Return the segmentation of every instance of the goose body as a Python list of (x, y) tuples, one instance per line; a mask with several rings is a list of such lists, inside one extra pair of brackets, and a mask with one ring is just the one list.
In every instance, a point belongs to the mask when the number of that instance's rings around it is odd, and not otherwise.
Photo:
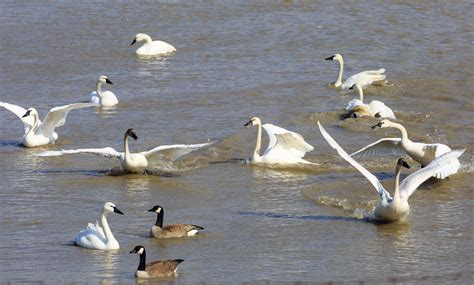
[[(310, 164), (316, 164), (305, 160), (303, 158), (306, 153), (313, 150), (313, 146), (309, 145), (300, 134), (286, 130), (286, 129), (270, 124), (262, 125), (261, 121), (258, 117), (254, 117), (244, 125), (245, 127), (256, 126), (258, 130), (257, 135), (257, 141), (253, 156), (251, 160), (252, 163), (273, 164), (295, 164), (299, 163)], [(262, 126), (269, 137), (269, 144), (263, 155), (260, 155), (262, 130)]]
[(132, 45), (137, 42), (146, 41), (141, 47), (136, 50), (136, 54), (140, 56), (147, 56), (162, 55), (171, 53), (177, 50), (173, 46), (163, 41), (159, 41), (157, 40), (153, 41), (149, 35), (141, 33), (137, 33), (135, 37), (131, 44)]
[(195, 225), (189, 224), (171, 224), (164, 226), (163, 225), (164, 210), (161, 206), (157, 205), (147, 211), (151, 212), (155, 212), (157, 214), (157, 218), (155, 224), (151, 226), (150, 232), (150, 236), (156, 238), (168, 238), (185, 237), (192, 236), (196, 235), (199, 231), (205, 228)]
[(387, 118), (396, 119), (395, 115), (392, 110), (388, 107), (382, 102), (377, 100), (373, 100), (368, 104), (363, 103), (363, 90), (358, 84), (354, 84), (350, 89), (357, 88), (359, 95), (359, 99), (354, 99), (349, 102), (345, 110), (349, 112), (349, 116), (355, 118), (367, 116), (381, 118)]
[(86, 230), (80, 231), (75, 238), (75, 245), (86, 248), (91, 249), (106, 250), (110, 250), (119, 249), (120, 247), (118, 242), (113, 235), (107, 221), (106, 215), (113, 212), (119, 214), (124, 215), (114, 204), (110, 202), (106, 202), (103, 206), (99, 220), (100, 220), (102, 226), (100, 226), (98, 221), (96, 221), (96, 224), (89, 223)]
[[(371, 128), (395, 128), (399, 130), (401, 134), (401, 138), (384, 138), (366, 146), (359, 150), (351, 154), (351, 156), (358, 157), (376, 156), (385, 155), (404, 155), (406, 154), (419, 163), (422, 167), (426, 167), (430, 162), (446, 153), (450, 152), (451, 148), (445, 144), (435, 143), (428, 144), (426, 143), (414, 142), (409, 139), (406, 129), (400, 124), (389, 121), (391, 120), (384, 119)], [(439, 172), (434, 175), (437, 178), (443, 179), (458, 172), (461, 163), (455, 158), (443, 167), (439, 169)]]
[(138, 278), (146, 278), (167, 277), (175, 275), (176, 271), (178, 267), (184, 260), (180, 259), (170, 260), (151, 261), (153, 262), (146, 263), (146, 251), (144, 247), (138, 244), (134, 249), (129, 252), (132, 253), (138, 253), (140, 257), (139, 265), (134, 275)]
[(340, 156), (354, 167), (365, 176), (376, 190), (381, 200), (375, 208), (371, 218), (376, 222), (392, 222), (402, 220), (408, 216), (410, 209), (408, 199), (422, 183), (440, 171), (446, 164), (450, 164), (453, 161), (457, 161), (459, 156), (463, 154), (465, 150), (457, 150), (446, 153), (430, 162), (426, 167), (422, 168), (408, 176), (399, 184), (400, 175), (402, 167), (410, 168), (406, 162), (401, 158), (398, 160), (395, 172), (396, 174), (394, 184), (394, 196), (392, 197), (382, 185), (376, 176), (371, 173), (356, 161), (340, 147), (338, 143), (331, 137), (318, 121), (318, 125), (321, 133), (330, 146), (335, 149)]
[(103, 107), (110, 107), (114, 106), (118, 104), (118, 100), (114, 93), (110, 91), (103, 91), (102, 89), (102, 85), (106, 83), (109, 84), (113, 85), (113, 83), (109, 80), (107, 76), (103, 75), (101, 76), (100, 76), (96, 83), (96, 90), (91, 93), (90, 98), (90, 102), (97, 104)]
[(34, 108), (25, 109), (19, 106), (12, 104), (0, 102), (0, 106), (14, 113), (22, 122), (24, 126), (24, 135), (22, 140), (24, 147), (35, 147), (55, 143), (58, 138), (58, 135), (55, 131), (56, 128), (64, 125), (68, 114), (71, 110), (97, 106), (95, 103), (76, 103), (52, 108), (46, 116), (44, 121), (42, 122), (36, 109)]
[(333, 83), (330, 84), (331, 87), (339, 89), (346, 90), (355, 84), (358, 84), (362, 89), (376, 82), (384, 80), (387, 77), (384, 75), (385, 69), (383, 68), (376, 70), (371, 70), (363, 71), (354, 75), (353, 75), (348, 78), (343, 82), (342, 80), (344, 63), (342, 55), (338, 54), (334, 54), (334, 55), (325, 59), (326, 60), (339, 61), (339, 70), (337, 80)]
[(141, 173), (148, 169), (152, 169), (158, 166), (165, 161), (174, 161), (180, 157), (193, 151), (213, 144), (214, 142), (199, 144), (186, 145), (182, 144), (174, 145), (166, 145), (157, 147), (150, 150), (137, 153), (130, 153), (128, 143), (128, 137), (132, 137), (136, 141), (138, 138), (133, 129), (129, 129), (125, 132), (124, 139), (124, 152), (118, 152), (114, 149), (110, 147), (102, 148), (93, 148), (70, 150), (52, 151), (48, 151), (38, 154), (38, 156), (56, 156), (68, 154), (84, 153), (89, 154), (118, 159), (123, 169), (132, 173)]

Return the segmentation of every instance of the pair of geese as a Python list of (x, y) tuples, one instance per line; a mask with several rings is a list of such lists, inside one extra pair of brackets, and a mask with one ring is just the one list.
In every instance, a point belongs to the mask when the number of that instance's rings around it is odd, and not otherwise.
[[(106, 202), (103, 205), (99, 219), (95, 224), (89, 223), (86, 229), (79, 232), (74, 239), (74, 245), (90, 249), (105, 250), (115, 250), (120, 248), (119, 244), (113, 235), (107, 220), (107, 214), (114, 213), (123, 215), (123, 212), (119, 210), (115, 204), (111, 202)], [(155, 224), (151, 226), (149, 233), (152, 238), (176, 238), (193, 236), (205, 228), (191, 224), (172, 224), (163, 226), (164, 209), (161, 205), (156, 205), (147, 211), (157, 213), (157, 218)], [(184, 261), (182, 259), (170, 260), (163, 260), (146, 263), (146, 253), (145, 249), (142, 245), (138, 245), (129, 253), (138, 253), (140, 257), (139, 265), (135, 273), (136, 277), (141, 278), (146, 278), (170, 276), (175, 273), (179, 264)]]

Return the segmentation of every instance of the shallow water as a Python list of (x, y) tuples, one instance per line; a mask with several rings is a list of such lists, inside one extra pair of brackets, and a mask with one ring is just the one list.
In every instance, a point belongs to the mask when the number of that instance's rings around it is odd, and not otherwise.
[[(98, 76), (105, 73), (115, 85), (108, 87), (119, 97), (120, 105), (112, 110), (81, 109), (70, 112), (66, 125), (58, 129), (60, 139), (56, 145), (31, 150), (20, 147), (22, 128), (18, 119), (6, 110), (0, 110), (0, 172), (2, 177), (0, 219), (0, 281), (132, 282), (139, 257), (127, 254), (137, 243), (146, 246), (149, 259), (183, 258), (178, 276), (165, 280), (171, 282), (320, 281), (353, 281), (418, 283), (447, 282), (468, 283), (473, 277), (473, 215), (472, 168), (474, 63), (472, 6), (471, 2), (410, 4), (394, 1), (351, 3), (341, 1), (330, 4), (311, 1), (201, 1), (141, 1), (50, 3), (19, 1), (1, 1), (0, 100), (26, 107), (35, 106), (43, 117), (50, 107), (87, 100)], [(351, 152), (386, 135), (398, 136), (396, 130), (370, 130), (376, 119), (339, 120), (340, 112), (356, 94), (341, 94), (325, 86), (336, 78), (337, 64), (323, 59), (338, 51), (345, 56), (345, 76), (367, 69), (386, 67), (389, 85), (369, 88), (365, 93), (366, 100), (379, 99), (393, 108), (414, 141), (443, 142), (454, 148), (466, 148), (460, 173), (446, 181), (424, 185), (410, 198), (411, 212), (407, 222), (375, 226), (360, 219), (376, 205), (377, 197), (370, 184), (331, 149), (317, 131), (318, 119), (343, 147)], [(122, 175), (116, 161), (79, 155), (45, 158), (34, 155), (45, 150), (111, 146), (120, 150), (123, 132), (133, 126), (141, 140), (131, 146), (134, 151), (146, 150), (162, 144), (195, 143), (218, 140), (211, 148), (195, 152), (165, 170), (149, 175)], [(322, 166), (296, 169), (269, 169), (240, 162), (253, 152), (256, 130), (241, 128), (253, 115), (301, 134), (316, 148), (306, 158)], [(104, 201), (113, 201), (126, 215), (109, 215), (109, 223), (122, 249), (107, 253), (81, 249), (70, 244), (75, 234), (97, 218)], [(205, 226), (205, 233), (195, 238), (158, 241), (145, 237), (155, 217), (146, 211), (157, 203), (165, 207), (165, 223), (184, 222)], [(178, 51), (168, 58), (137, 59), (130, 44), (137, 31), (174, 44)], [(386, 157), (363, 160), (391, 192), (395, 158)]]

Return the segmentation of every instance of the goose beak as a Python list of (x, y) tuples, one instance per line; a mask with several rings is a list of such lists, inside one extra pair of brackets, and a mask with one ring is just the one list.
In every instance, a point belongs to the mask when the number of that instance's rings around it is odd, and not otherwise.
[(104, 81), (107, 83), (113, 85), (113, 84), (108, 78)]
[(114, 212), (118, 214), (124, 215), (123, 212), (122, 212), (116, 207), (114, 207)]
[(149, 208), (148, 212), (155, 212), (154, 209), (154, 208), (150, 209)]
[(371, 127), (371, 129), (376, 129), (377, 127), (381, 127), (382, 125), (382, 124), (380, 121), (379, 123)]
[(331, 56), (327, 58), (324, 59), (326, 60), (333, 60), (334, 59), (334, 55), (332, 56)]
[(136, 42), (136, 38), (134, 38), (131, 44), (132, 45), (134, 45)]
[(243, 127), (249, 127), (253, 125), (252, 122), (252, 120), (248, 121), (245, 125), (244, 123)]
[(129, 252), (130, 254), (135, 253), (137, 252), (133, 249), (134, 250), (132, 250)]

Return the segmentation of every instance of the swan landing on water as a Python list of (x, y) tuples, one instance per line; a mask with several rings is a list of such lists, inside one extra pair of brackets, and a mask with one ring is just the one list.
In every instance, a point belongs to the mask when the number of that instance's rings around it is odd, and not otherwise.
[(58, 134), (54, 130), (56, 128), (64, 125), (68, 114), (71, 110), (97, 106), (97, 104), (91, 103), (76, 103), (52, 108), (46, 116), (44, 122), (41, 122), (37, 110), (34, 108), (25, 109), (19, 106), (12, 104), (0, 102), (0, 106), (12, 112), (22, 121), (24, 128), (23, 145), (26, 147), (35, 147), (55, 143), (58, 138)]
[(102, 148), (94, 148), (70, 150), (52, 151), (48, 151), (38, 154), (38, 156), (57, 156), (67, 154), (83, 153), (119, 159), (122, 167), (126, 171), (133, 173), (141, 173), (148, 169), (151, 170), (165, 161), (174, 161), (180, 157), (193, 151), (213, 144), (215, 142), (187, 145), (182, 144), (172, 145), (167, 145), (156, 147), (151, 150), (137, 153), (130, 153), (128, 143), (128, 137), (132, 137), (135, 141), (139, 139), (133, 129), (129, 129), (125, 132), (124, 139), (124, 152), (118, 152), (114, 149), (110, 147)]
[(446, 165), (458, 160), (458, 157), (464, 153), (465, 149), (451, 151), (444, 154), (430, 162), (426, 167), (422, 168), (408, 176), (399, 185), (399, 180), (402, 167), (410, 168), (404, 159), (400, 158), (397, 163), (395, 180), (394, 185), (394, 195), (392, 198), (376, 177), (356, 161), (340, 147), (338, 143), (331, 137), (318, 121), (318, 125), (321, 133), (330, 146), (335, 149), (342, 158), (348, 162), (366, 177), (379, 194), (381, 200), (375, 209), (371, 218), (376, 222), (393, 222), (399, 220), (403, 220), (409, 213), (409, 208), (408, 199), (422, 183), (440, 171)]

